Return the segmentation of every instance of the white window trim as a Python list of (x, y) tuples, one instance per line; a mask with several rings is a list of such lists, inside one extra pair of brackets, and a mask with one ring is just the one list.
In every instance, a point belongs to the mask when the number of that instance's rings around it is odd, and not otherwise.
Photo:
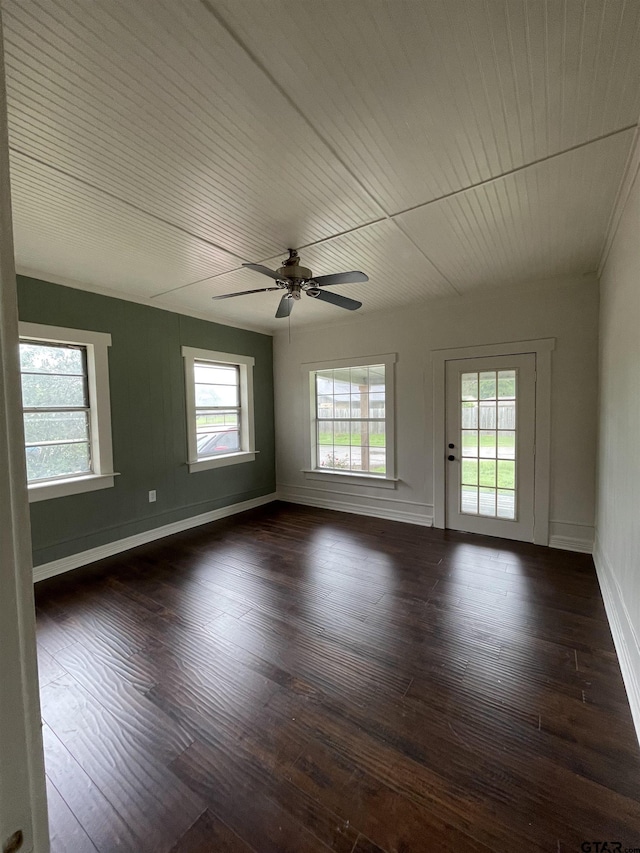
[(53, 343), (80, 345), (87, 349), (87, 369), (90, 409), (91, 449), (93, 470), (92, 474), (39, 481), (28, 485), (29, 503), (113, 487), (116, 474), (113, 470), (113, 461), (109, 380), (108, 349), (111, 345), (111, 334), (23, 322), (19, 323), (20, 339)]
[[(253, 371), (256, 360), (252, 357), (183, 346), (181, 350), (185, 367), (185, 382), (188, 454), (187, 462), (190, 473), (224, 467), (241, 463), (254, 461), (256, 456), (255, 443)], [(240, 397), (241, 427), (240, 431), (242, 446), (242, 451), (198, 459), (197, 454), (197, 444), (194, 365), (196, 360), (200, 360), (237, 366), (240, 374)]]
[[(302, 469), (305, 479), (314, 480), (346, 481), (384, 488), (395, 488), (399, 480), (396, 475), (395, 426), (395, 364), (398, 358), (396, 352), (362, 357), (331, 360), (303, 364), (303, 381), (306, 388), (304, 416), (305, 457), (310, 461), (311, 469)], [(316, 445), (315, 407), (315, 372), (319, 370), (370, 365), (384, 364), (385, 368), (385, 391), (386, 475), (380, 475), (354, 471), (334, 471), (317, 468)]]

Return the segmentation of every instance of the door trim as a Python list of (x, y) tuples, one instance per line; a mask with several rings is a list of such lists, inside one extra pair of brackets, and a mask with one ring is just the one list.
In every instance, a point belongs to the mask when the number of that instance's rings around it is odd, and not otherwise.
[(555, 337), (457, 348), (432, 350), (430, 354), (433, 371), (433, 465), (434, 507), (433, 526), (442, 529), (446, 528), (446, 484), (445, 455), (446, 433), (446, 363), (452, 360), (532, 353), (536, 355), (535, 440), (536, 450), (534, 472), (534, 530), (533, 543), (548, 546), (549, 535), (550, 449), (551, 401), (551, 353), (556, 343)]
[(28, 503), (22, 415), (18, 338), (18, 313), (11, 211), (6, 101), (2, 31), (2, 14), (0, 9), (0, 467), (3, 472), (0, 482), (0, 634), (0, 680), (4, 693), (0, 708), (0, 765), (6, 776), (0, 785), (0, 848), (10, 847), (9, 841), (22, 833), (21, 850), (25, 853), (45, 853), (49, 850), (45, 774), (38, 684), (29, 507)]
[[(446, 423), (447, 459), (453, 454), (455, 462), (447, 462), (445, 475), (446, 507), (446, 528), (455, 530), (526, 542), (533, 542), (535, 511), (535, 383), (536, 354), (530, 353), (516, 355), (446, 360), (446, 386), (447, 404)], [(485, 515), (482, 510), (481, 488), (476, 492), (478, 503), (474, 513), (462, 507), (462, 493), (461, 476), (465, 463), (465, 451), (463, 446), (461, 400), (461, 379), (463, 374), (487, 375), (483, 371), (492, 371), (513, 370), (516, 375), (514, 401), (516, 407), (514, 428), (515, 498), (514, 517), (506, 519), (501, 517), (494, 504), (494, 514)], [(497, 473), (500, 466), (497, 431), (494, 452)], [(498, 388), (496, 388), (494, 415), (496, 422), (494, 426), (498, 429)], [(477, 410), (477, 431), (482, 430), (481, 401)], [(481, 475), (483, 451), (478, 447), (478, 475)], [(498, 498), (499, 485), (496, 477), (494, 497)], [(458, 451), (450, 450), (452, 441)], [(480, 487), (481, 476), (476, 481)]]

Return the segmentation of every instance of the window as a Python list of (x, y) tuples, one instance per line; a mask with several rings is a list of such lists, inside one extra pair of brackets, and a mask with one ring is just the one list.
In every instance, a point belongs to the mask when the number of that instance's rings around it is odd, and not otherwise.
[(112, 341), (108, 334), (20, 323), (20, 360), (27, 477), (30, 502), (113, 486), (112, 454), (108, 373), (108, 348)]
[(395, 355), (376, 358), (331, 362), (309, 371), (311, 399), (311, 417), (312, 471), (391, 480), (395, 479), (393, 427), (393, 375)]
[(89, 403), (86, 347), (67, 344), (52, 344), (33, 341), (21, 341), (20, 352), (27, 472), (28, 483), (90, 473), (92, 469), (90, 441)]
[(188, 440), (188, 464), (191, 472), (255, 460), (253, 404), (253, 358), (186, 347), (182, 347), (182, 352), (185, 362)]

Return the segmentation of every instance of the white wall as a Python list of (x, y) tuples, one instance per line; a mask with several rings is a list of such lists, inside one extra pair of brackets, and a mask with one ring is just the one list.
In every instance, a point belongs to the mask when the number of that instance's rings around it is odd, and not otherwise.
[[(597, 385), (598, 286), (595, 276), (533, 284), (517, 294), (438, 300), (422, 307), (360, 317), (336, 313), (336, 324), (328, 327), (296, 327), (293, 317), (290, 344), (287, 331), (276, 334), (274, 346), (278, 491), (284, 499), (343, 508), (430, 524), (433, 512), (432, 382), (430, 350), (549, 337), (557, 339), (552, 361), (551, 536), (581, 540), (586, 550), (590, 548), (594, 525)], [(397, 352), (396, 381), (398, 488), (392, 491), (378, 488), (318, 482), (306, 478), (301, 469), (310, 467), (304, 444), (304, 408), (307, 404), (302, 363)], [(296, 310), (304, 311), (304, 301)]]
[[(601, 382), (600, 393), (600, 437), (595, 560), (637, 730), (640, 735), (640, 538), (640, 177), (632, 172), (622, 197), (626, 202), (601, 278), (600, 359)], [(636, 168), (640, 156), (636, 150)]]

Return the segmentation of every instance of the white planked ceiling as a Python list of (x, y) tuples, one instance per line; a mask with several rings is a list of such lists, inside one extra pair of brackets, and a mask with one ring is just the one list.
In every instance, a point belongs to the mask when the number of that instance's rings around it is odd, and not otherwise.
[[(360, 313), (595, 270), (640, 111), (640, 3), (621, 0), (342, 0), (180, 0), (3, 0), (16, 249), (18, 268), (221, 320), (273, 331), (285, 322), (273, 319), (278, 293), (211, 302), (211, 295), (270, 285), (270, 280), (238, 268), (249, 259), (276, 267), (292, 245), (316, 274), (362, 268), (371, 282), (333, 288), (365, 302)], [(306, 298), (292, 315), (294, 324), (331, 321), (354, 315)]]

